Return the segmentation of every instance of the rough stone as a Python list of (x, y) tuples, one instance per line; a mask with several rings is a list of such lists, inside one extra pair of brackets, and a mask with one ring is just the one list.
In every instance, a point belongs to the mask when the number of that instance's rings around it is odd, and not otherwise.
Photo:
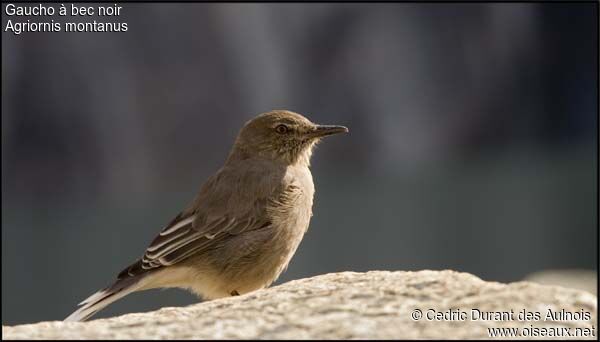
[(597, 272), (592, 270), (570, 269), (566, 269), (562, 270), (548, 270), (536, 272), (529, 275), (523, 280), (529, 281), (545, 285), (552, 285), (583, 290), (591, 293), (597, 296), (597, 282), (598, 276)]
[[(515, 327), (520, 335), (532, 327), (536, 329), (547, 328), (546, 332), (565, 332), (556, 328), (568, 328), (572, 334), (577, 329), (593, 329), (594, 336), (587, 336), (594, 340), (597, 332), (597, 298), (585, 291), (525, 282), (506, 284), (484, 281), (470, 274), (451, 271), (425, 271), (414, 272), (375, 271), (364, 273), (346, 272), (329, 274), (294, 281), (245, 295), (206, 302), (179, 308), (164, 308), (155, 312), (128, 314), (123, 316), (80, 323), (53, 321), (2, 328), (3, 339), (269, 339), (401, 339), (488, 338), (488, 328)], [(512, 320), (492, 320), (474, 319), (472, 309), (488, 312), (514, 312)], [(539, 321), (524, 321), (518, 317), (522, 310), (541, 314)], [(562, 314), (555, 320), (544, 320), (548, 310)], [(431, 308), (440, 314), (441, 320), (426, 319)], [(415, 321), (410, 315), (418, 309), (425, 316)], [(587, 311), (588, 317), (567, 317), (569, 313), (580, 316)]]

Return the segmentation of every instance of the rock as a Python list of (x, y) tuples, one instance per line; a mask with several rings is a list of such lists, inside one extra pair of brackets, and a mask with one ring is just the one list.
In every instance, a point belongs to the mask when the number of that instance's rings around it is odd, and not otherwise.
[(527, 276), (524, 280), (534, 282), (545, 285), (554, 285), (587, 291), (597, 296), (597, 282), (598, 276), (596, 271), (591, 270), (569, 269), (565, 269), (563, 270), (547, 270), (533, 273)]
[[(454, 338), (488, 338), (488, 328), (518, 328), (519, 336), (553, 332), (563, 334), (566, 327), (572, 334), (577, 329), (589, 329), (589, 338), (595, 339), (597, 312), (596, 296), (584, 291), (524, 282), (505, 284), (484, 281), (470, 274), (451, 271), (426, 271), (400, 272), (376, 271), (364, 273), (345, 272), (328, 274), (289, 282), (282, 285), (240, 296), (211, 301), (180, 308), (164, 308), (154, 312), (130, 314), (118, 317), (87, 322), (46, 322), (2, 328), (3, 339), (274, 339), (324, 339), (371, 338), (375, 339)], [(519, 315), (524, 310), (530, 313), (532, 319), (539, 315), (539, 320), (524, 321)], [(555, 312), (553, 319), (544, 321), (547, 311)], [(423, 315), (418, 321), (410, 315), (418, 315), (418, 309)], [(485, 319), (479, 314), (472, 309), (487, 313)], [(433, 312), (437, 313), (439, 320), (431, 319)]]

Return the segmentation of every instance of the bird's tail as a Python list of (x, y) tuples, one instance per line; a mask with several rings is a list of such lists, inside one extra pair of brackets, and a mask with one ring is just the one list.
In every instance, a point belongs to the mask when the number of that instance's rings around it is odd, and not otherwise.
[(79, 308), (63, 321), (85, 321), (110, 304), (127, 295), (140, 289), (142, 285), (140, 281), (145, 276), (140, 276), (128, 277), (116, 280), (113, 284), (106, 288), (95, 293), (79, 304)]

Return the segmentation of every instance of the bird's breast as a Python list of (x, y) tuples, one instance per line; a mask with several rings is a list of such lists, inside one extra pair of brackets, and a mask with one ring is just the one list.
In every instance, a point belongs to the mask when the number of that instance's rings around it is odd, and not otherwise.
[(312, 212), (313, 199), (315, 190), (311, 172), (307, 167), (292, 166), (288, 168), (284, 182), (284, 191), (288, 192), (288, 198), (290, 203), (286, 203), (288, 214), (289, 225), (294, 226), (292, 230), (300, 230), (303, 234), (308, 227)]
[(284, 187), (287, 192), (285, 197), (288, 201), (284, 203), (280, 202), (281, 207), (277, 217), (272, 218), (274, 227), (277, 232), (274, 237), (274, 244), (276, 253), (279, 254), (281, 271), (286, 268), (288, 263), (298, 247), (304, 235), (308, 228), (312, 214), (312, 210), (314, 191), (314, 186), (311, 174), (309, 168), (290, 168), (287, 173)]

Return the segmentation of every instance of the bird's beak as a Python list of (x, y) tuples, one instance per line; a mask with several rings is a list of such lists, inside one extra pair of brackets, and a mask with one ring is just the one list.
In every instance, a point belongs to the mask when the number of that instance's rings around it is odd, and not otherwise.
[(307, 134), (311, 137), (314, 138), (318, 138), (330, 135), (341, 133), (345, 133), (349, 132), (348, 128), (344, 126), (332, 125), (316, 125), (313, 131)]

